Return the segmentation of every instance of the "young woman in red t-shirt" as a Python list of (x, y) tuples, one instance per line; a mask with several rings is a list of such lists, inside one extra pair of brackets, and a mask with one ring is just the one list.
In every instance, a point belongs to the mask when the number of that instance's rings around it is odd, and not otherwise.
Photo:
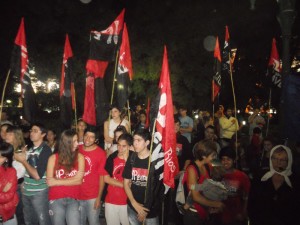
[(49, 158), (47, 168), (47, 183), (49, 187), (49, 212), (52, 224), (59, 225), (64, 225), (65, 221), (71, 225), (79, 225), (80, 223), (79, 203), (77, 199), (79, 195), (79, 188), (83, 178), (85, 162), (82, 154), (78, 153), (77, 147), (78, 145), (78, 136), (73, 130), (66, 130), (61, 135), (58, 153), (54, 154)]

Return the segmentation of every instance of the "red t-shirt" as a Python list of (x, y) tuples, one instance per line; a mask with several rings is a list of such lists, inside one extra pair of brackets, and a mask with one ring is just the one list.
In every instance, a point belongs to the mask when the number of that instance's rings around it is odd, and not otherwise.
[[(105, 202), (108, 203), (119, 205), (126, 205), (127, 203), (127, 196), (125, 192), (124, 188), (108, 185), (106, 199), (105, 197)], [(115, 157), (113, 160), (113, 165), (112, 178), (113, 178), (119, 181), (123, 181), (123, 177), (122, 176), (123, 172), (126, 162), (124, 159), (120, 159), (119, 157)]]
[[(49, 187), (49, 192), (48, 196), (49, 200), (53, 200), (63, 198), (69, 198), (78, 199), (79, 194), (80, 190), (80, 185), (73, 185), (71, 186), (55, 186)], [(53, 176), (54, 177), (58, 179), (64, 179), (68, 178), (73, 177), (77, 174), (78, 170), (78, 162), (76, 159), (74, 167), (72, 168), (70, 172), (67, 172), (64, 167), (58, 165), (58, 154), (55, 154), (56, 159), (55, 164), (55, 170)]]
[(222, 214), (222, 222), (225, 224), (231, 223), (236, 220), (235, 219), (238, 214), (242, 213), (243, 209), (243, 202), (242, 198), (244, 194), (248, 195), (250, 190), (250, 182), (248, 176), (243, 172), (238, 170), (234, 170), (233, 172), (229, 174), (225, 174), (223, 179), (225, 187), (227, 188), (228, 192), (228, 196), (227, 200), (224, 201), (225, 207)]
[(97, 146), (95, 150), (89, 151), (85, 151), (83, 145), (79, 145), (79, 152), (84, 155), (85, 161), (85, 172), (83, 180), (83, 182), (80, 187), (80, 194), (79, 199), (82, 200), (86, 200), (93, 199), (97, 197), (99, 192), (99, 183), (100, 175), (103, 175), (102, 176), (107, 174), (104, 168), (106, 160), (106, 154), (104, 150)]

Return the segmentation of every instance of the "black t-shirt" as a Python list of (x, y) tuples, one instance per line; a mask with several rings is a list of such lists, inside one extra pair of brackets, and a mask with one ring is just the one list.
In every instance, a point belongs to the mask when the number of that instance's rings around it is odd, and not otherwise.
[(180, 153), (176, 155), (178, 156), (179, 167), (180, 171), (183, 170), (184, 164), (186, 160), (193, 160), (193, 155), (191, 147), (191, 145), (187, 139), (187, 138), (182, 135), (178, 134), (176, 136), (177, 145), (176, 146), (176, 151)]
[[(145, 198), (145, 193), (147, 184), (148, 174), (148, 163), (149, 157), (148, 157), (144, 159), (140, 159), (136, 154), (132, 154), (132, 159), (130, 156), (126, 162), (126, 164), (123, 173), (123, 178), (126, 179), (131, 179), (132, 183), (131, 186), (131, 190), (134, 197), (137, 202), (141, 204), (144, 204)], [(148, 215), (147, 218), (152, 218), (157, 216), (156, 213), (151, 210)], [(128, 205), (134, 210), (135, 210), (131, 203), (128, 198)]]

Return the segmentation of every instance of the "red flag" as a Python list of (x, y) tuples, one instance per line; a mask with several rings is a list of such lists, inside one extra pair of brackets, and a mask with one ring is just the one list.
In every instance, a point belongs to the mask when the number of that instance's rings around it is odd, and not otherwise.
[(126, 23), (124, 23), (124, 27), (122, 37), (122, 43), (120, 47), (119, 61), (118, 65), (119, 65), (118, 71), (120, 75), (121, 74), (128, 72), (130, 80), (132, 80), (133, 77), (132, 62), (131, 56), (129, 39), (128, 34)]
[(29, 63), (28, 56), (25, 31), (24, 24), (24, 20), (22, 17), (21, 22), (15, 41), (14, 49), (13, 49), (11, 61), (11, 70), (14, 76), (19, 76), (21, 85), (21, 94), (23, 105), (24, 119), (31, 123), (35, 121), (37, 106), (34, 92), (31, 84), (31, 80), (29, 72), (29, 66), (28, 68)]
[(61, 79), (60, 90), (60, 115), (61, 123), (64, 129), (68, 129), (71, 128), (72, 122), (72, 112), (73, 106), (74, 92), (72, 92), (72, 86), (74, 87), (73, 77), (72, 70), (72, 59), (73, 55), (68, 35), (66, 35), (62, 67)]
[(119, 48), (120, 44), (120, 37), (121, 31), (123, 28), (124, 15), (125, 11), (124, 8), (118, 16), (108, 28), (102, 31), (91, 31), (91, 36), (90, 51), (89, 58), (86, 65), (87, 74), (86, 83), (83, 120), (89, 124), (94, 125), (99, 125), (103, 124), (108, 117), (108, 113), (110, 105), (109, 100), (109, 93), (107, 93), (107, 88), (105, 84), (103, 79), (105, 75), (106, 70), (110, 62), (115, 61), (117, 49)]
[(267, 75), (272, 81), (273, 85), (279, 88), (281, 88), (281, 67), (280, 60), (276, 45), (276, 41), (275, 38), (273, 38), (272, 43), (272, 48), (270, 57), (269, 62), (268, 64), (270, 68)]
[(213, 77), (212, 86), (212, 101), (213, 103), (216, 97), (219, 93), (221, 88), (221, 56), (220, 54), (219, 41), (217, 36), (216, 41), (214, 52), (215, 63), (214, 68), (214, 73), (215, 73)]
[(124, 27), (122, 37), (122, 43), (120, 47), (120, 52), (119, 56), (118, 65), (117, 87), (116, 92), (117, 90), (117, 102), (120, 109), (124, 108), (125, 105), (128, 99), (129, 94), (130, 82), (131, 81), (133, 76), (132, 63), (131, 57), (129, 40), (128, 35), (126, 23), (124, 23)]
[(150, 100), (148, 96), (147, 101), (146, 116), (146, 120), (145, 129), (148, 129), (149, 128), (150, 120)]
[[(169, 69), (168, 63), (167, 50), (164, 46), (164, 52), (162, 68), (159, 85), (160, 95), (160, 99), (159, 108), (156, 121), (156, 131), (154, 135), (154, 142), (161, 141), (161, 150), (164, 154), (164, 162), (163, 181), (167, 189), (170, 187), (174, 188), (174, 178), (179, 170), (178, 164), (178, 160), (176, 154), (176, 137), (174, 124), (173, 107), (171, 87)], [(152, 155), (152, 162), (159, 158), (159, 152), (156, 147)]]

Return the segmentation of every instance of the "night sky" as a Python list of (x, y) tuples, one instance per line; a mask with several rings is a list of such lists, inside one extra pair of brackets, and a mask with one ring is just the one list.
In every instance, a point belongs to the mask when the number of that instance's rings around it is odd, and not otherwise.
[[(262, 74), (270, 53), (271, 41), (273, 37), (277, 38), (279, 51), (281, 51), (281, 31), (276, 16), (278, 9), (277, 0), (256, 0), (255, 10), (250, 10), (250, 0), (244, 0), (127, 0), (93, 0), (88, 4), (84, 4), (77, 0), (11, 0), (0, 2), (0, 57), (1, 61), (0, 68), (1, 82), (9, 67), (10, 56), (13, 44), (20, 22), (21, 17), (24, 17), (28, 51), (31, 65), (35, 66), (39, 79), (44, 80), (50, 77), (59, 77), (60, 73), (65, 33), (69, 33), (70, 40), (77, 63), (77, 72), (84, 75), (84, 67), (89, 51), (89, 33), (90, 29), (104, 30), (114, 19), (122, 9), (126, 7), (125, 21), (127, 25), (130, 37), (134, 71), (137, 79), (147, 76), (157, 78), (161, 64), (163, 45), (168, 45), (171, 75), (194, 74), (205, 77), (207, 67), (211, 68), (212, 60), (211, 61), (212, 52), (208, 52), (203, 45), (204, 40), (208, 35), (219, 36), (221, 48), (223, 47), (224, 39), (225, 25), (228, 25), (233, 46), (238, 48), (238, 58), (243, 61), (243, 65), (251, 65), (246, 72), (239, 70), (240, 76), (253, 73), (252, 83), (255, 84), (256, 78)], [(292, 53), (300, 55), (300, 39), (299, 0), (296, 6), (298, 14), (294, 24), (292, 40)], [(191, 84), (186, 83), (187, 89), (192, 90)], [(238, 90), (243, 97), (242, 90)], [(155, 66), (150, 66), (150, 61)]]

